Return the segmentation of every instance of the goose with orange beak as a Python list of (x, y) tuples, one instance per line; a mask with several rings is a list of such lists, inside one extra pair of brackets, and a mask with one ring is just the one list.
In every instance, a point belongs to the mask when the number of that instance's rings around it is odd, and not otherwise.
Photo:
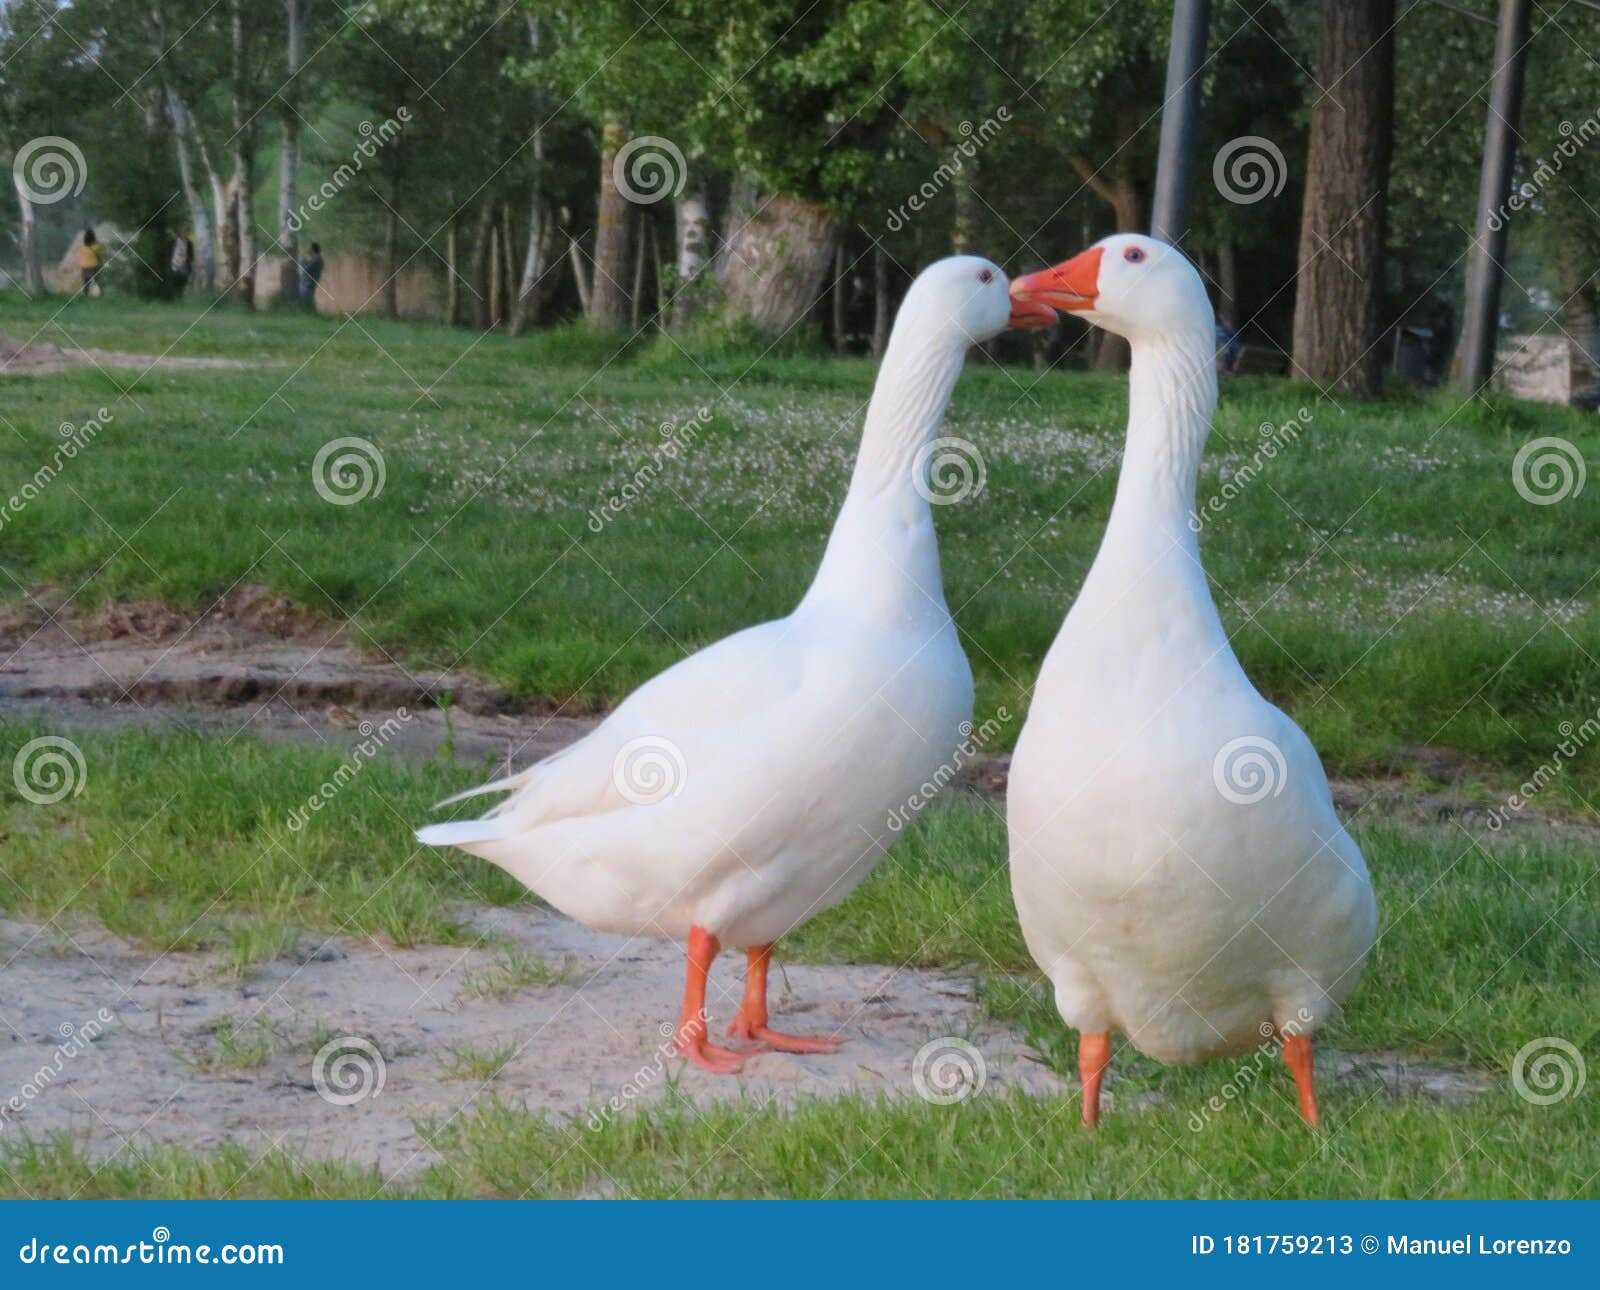
[(1154, 1059), (1183, 1066), (1277, 1041), (1297, 1083), (1300, 1112), (1309, 1124), (1319, 1121), (1313, 1081), (1313, 1035), (1354, 985), (1375, 937), (1376, 906), (1363, 856), (1337, 817), (1318, 755), (1296, 723), (1258, 694), (1230, 648), (1201, 566), (1195, 505), (1198, 470), (1217, 397), (1213, 311), (1198, 272), (1176, 249), (1146, 237), (1124, 233), (1011, 285), (1012, 299), (1067, 311), (1129, 339), (1132, 357), (1126, 450), (1112, 512), (1096, 559), (1044, 663), (1011, 766), (1007, 810), (1014, 898), (1028, 948), (1052, 983), (1060, 1015), (1078, 1032), (1084, 1123), (1095, 1125), (1113, 1030)]

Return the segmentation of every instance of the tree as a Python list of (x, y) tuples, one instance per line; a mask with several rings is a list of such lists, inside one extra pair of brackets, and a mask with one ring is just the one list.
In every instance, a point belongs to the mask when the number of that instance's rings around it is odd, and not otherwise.
[(1379, 315), (1388, 185), (1394, 126), (1394, 0), (1321, 0), (1313, 82), (1313, 103), (1299, 250), (1299, 274), (1294, 321), (1293, 370), (1299, 376), (1363, 399), (1377, 396), (1381, 366)]

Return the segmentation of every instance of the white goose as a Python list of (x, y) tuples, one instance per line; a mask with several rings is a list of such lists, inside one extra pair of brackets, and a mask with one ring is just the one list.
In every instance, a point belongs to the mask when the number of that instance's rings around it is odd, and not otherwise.
[(1335, 814), (1320, 759), (1301, 729), (1255, 690), (1230, 649), (1200, 562), (1194, 511), (1198, 468), (1216, 400), (1213, 312), (1198, 273), (1179, 252), (1148, 237), (1118, 234), (1059, 266), (1014, 281), (1013, 296), (1074, 312), (1131, 342), (1132, 362), (1126, 451), (1111, 516), (1097, 558), (1043, 665), (1013, 759), (1007, 797), (1014, 897), (1028, 948), (1054, 986), (1057, 1009), (1079, 1034), (1084, 1123), (1094, 1126), (1113, 1028), (1158, 1061), (1187, 1064), (1239, 1051), (1279, 1034), (1307, 1122), (1318, 1121), (1312, 1077), (1312, 1034), (1355, 983), (1376, 931), (1375, 902), (1362, 855)]
[[(914, 281), (900, 309), (870, 403), (853, 478), (813, 584), (791, 616), (743, 630), (681, 661), (637, 690), (586, 738), (517, 775), (470, 792), (512, 791), (486, 818), (419, 829), (422, 843), (457, 846), (497, 864), (561, 911), (599, 930), (688, 941), (688, 977), (675, 1043), (684, 1056), (703, 1069), (728, 1074), (762, 1049), (832, 1053), (842, 1040), (781, 1034), (768, 1026), (766, 981), (771, 942), (854, 891), (896, 836), (888, 821), (955, 752), (974, 700), (971, 673), (945, 603), (927, 482), (928, 455), (969, 347), (1013, 325), (1047, 325), (1054, 311), (1010, 301), (1003, 272), (982, 258), (955, 257), (933, 264)], [(706, 977), (723, 944), (748, 949), (744, 999), (729, 1031), (752, 1045), (735, 1050), (707, 1043)]]

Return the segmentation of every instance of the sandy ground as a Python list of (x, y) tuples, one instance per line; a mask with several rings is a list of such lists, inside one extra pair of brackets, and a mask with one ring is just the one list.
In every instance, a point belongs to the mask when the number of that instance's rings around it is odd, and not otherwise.
[[(668, 1035), (681, 996), (683, 960), (678, 946), (601, 935), (544, 910), (461, 910), (477, 930), (565, 967), (559, 983), (486, 996), (473, 982), (493, 979), (501, 950), (452, 947), (400, 949), (371, 942), (314, 939), (241, 982), (229, 979), (212, 956), (193, 952), (152, 957), (89, 925), (57, 931), (34, 924), (0, 921), (0, 962), (4, 962), (0, 1090), (36, 1088), (19, 1111), (0, 1112), (3, 1134), (73, 1132), (102, 1154), (152, 1139), (205, 1148), (232, 1141), (378, 1165), (386, 1176), (404, 1176), (431, 1160), (413, 1129), (416, 1119), (447, 1120), (490, 1093), (534, 1109), (586, 1120), (616, 1098), (626, 1103), (661, 1099), (671, 1078), (688, 1097), (765, 1103), (849, 1092), (915, 1097), (914, 1062), (927, 1042), (953, 1036), (973, 1045), (984, 1071), (983, 1096), (1014, 1087), (1049, 1093), (1061, 1085), (1011, 1034), (980, 1019), (970, 980), (942, 973), (869, 966), (792, 966), (772, 976), (775, 1025), (848, 1038), (835, 1056), (760, 1055), (736, 1078), (690, 1070), (671, 1055)], [(509, 1047), (516, 1053), (493, 1082), (451, 1077), (449, 1050), (465, 1046), (483, 1053)], [(272, 1045), (262, 1064), (246, 1069), (215, 1069), (219, 1028), (231, 1026), (247, 1039)], [(715, 1034), (736, 1009), (743, 963), (726, 953), (713, 973), (711, 1011)], [(323, 1072), (336, 1101), (327, 1100), (316, 1088), (317, 1052), (339, 1038), (354, 1038), (342, 1080), (337, 1058), (325, 1058)], [(937, 1090), (940, 1077), (931, 1054), (922, 1065)]]
[[(0, 1112), (0, 1135), (72, 1132), (100, 1156), (135, 1151), (150, 1141), (205, 1148), (229, 1142), (377, 1165), (386, 1178), (404, 1178), (434, 1159), (416, 1133), (419, 1118), (442, 1124), (489, 1096), (591, 1125), (609, 1106), (659, 1101), (671, 1083), (695, 1102), (736, 1101), (751, 1108), (856, 1092), (898, 1098), (932, 1094), (989, 1097), (1017, 1088), (1045, 1095), (1068, 1087), (1032, 1056), (1020, 1037), (981, 1017), (969, 978), (947, 973), (873, 966), (791, 966), (773, 974), (773, 1021), (794, 1031), (845, 1036), (845, 1047), (832, 1056), (759, 1055), (735, 1078), (689, 1070), (671, 1054), (668, 1037), (683, 983), (679, 947), (597, 934), (545, 910), (459, 910), (478, 931), (564, 968), (557, 983), (486, 994), (475, 983), (493, 980), (502, 949), (453, 947), (393, 948), (371, 941), (308, 938), (296, 952), (237, 982), (210, 955), (141, 953), (90, 924), (63, 929), (0, 920), (5, 989), (0, 1005), (0, 1090), (22, 1090), (19, 1104)], [(1451, 1100), (1468, 1099), (1492, 1085), (1484, 1076), (1427, 1067), (1389, 1055), (1324, 1052), (1318, 1056), (1319, 1079)], [(737, 955), (725, 954), (712, 977), (713, 1033), (735, 1009), (743, 975)], [(513, 1054), (495, 1079), (460, 1078), (450, 1056), (464, 1046), (482, 1054), (508, 1048)], [(240, 1068), (219, 1060), (219, 1034), (229, 1030), (263, 1046), (256, 1064)], [(1218, 1065), (1219, 1091), (1234, 1068)], [(1114, 1071), (1107, 1105), (1116, 1101)]]
[(235, 369), (265, 365), (228, 358), (177, 357), (164, 355), (149, 355), (21, 342), (0, 333), (0, 375), (34, 375), (51, 373), (78, 366), (90, 365), (98, 368)]
[[(688, 1070), (668, 1054), (662, 1027), (675, 1017), (684, 972), (680, 947), (604, 936), (544, 911), (463, 908), (456, 915), (485, 936), (484, 946), (399, 948), (371, 941), (306, 937), (296, 951), (238, 981), (213, 954), (151, 955), (90, 924), (0, 922), (0, 1135), (71, 1131), (105, 1154), (151, 1139), (204, 1147), (235, 1141), (369, 1163), (398, 1178), (429, 1163), (413, 1122), (449, 1118), (489, 1092), (537, 1110), (584, 1118), (613, 1099), (657, 1100), (672, 1078), (690, 1098), (785, 1102), (857, 1091), (914, 1097), (918, 1055), (930, 1041), (961, 1038), (981, 1054), (986, 1096), (1014, 1087), (1045, 1094), (1063, 1087), (1016, 1036), (980, 1016), (970, 977), (876, 966), (796, 966), (774, 977), (774, 1024), (850, 1039), (834, 1057), (761, 1056), (737, 1079)], [(122, 606), (88, 615), (35, 606), (0, 617), (0, 707), (10, 716), (34, 716), (57, 731), (175, 727), (214, 735), (339, 745), (403, 705), (417, 715), (388, 746), (400, 756), (431, 757), (448, 734), (434, 698), (451, 691), (456, 755), (522, 765), (579, 737), (598, 717), (529, 709), (466, 673), (422, 673), (358, 652), (342, 630), (261, 589), (243, 587), (197, 616), (154, 605)], [(1324, 1077), (1460, 1099), (1489, 1086), (1480, 1076), (1414, 1065), (1394, 1054), (1319, 1054)], [(1374, 808), (1432, 821), (1471, 809), (1447, 793), (1417, 795), (1396, 784), (1335, 785), (1345, 812)], [(557, 983), (496, 993), (479, 989), (510, 945), (566, 966)], [(491, 1084), (451, 1077), (450, 1051), (464, 1047), (482, 1053), (509, 1046), (515, 1054)], [(713, 976), (712, 1017), (732, 1016), (743, 965), (727, 954)], [(322, 1045), (340, 1038), (356, 1042), (349, 1061), (328, 1067), (334, 1101), (319, 1093), (314, 1072)], [(1001, 792), (1008, 764), (1002, 756), (969, 768), (966, 790)], [(341, 1105), (339, 1071), (370, 1077), (381, 1059), (382, 1090)], [(973, 1062), (945, 1042), (921, 1061), (932, 1080)], [(1442, 749), (1416, 752), (1432, 776), (1448, 781), (1457, 769)], [(245, 1065), (225, 1056), (230, 1029), (257, 1051)]]

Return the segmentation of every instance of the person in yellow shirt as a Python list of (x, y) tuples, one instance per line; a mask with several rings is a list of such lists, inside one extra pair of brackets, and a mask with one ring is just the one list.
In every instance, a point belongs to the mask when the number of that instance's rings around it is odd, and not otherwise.
[(85, 228), (79, 256), (82, 281), (82, 293), (88, 295), (98, 295), (99, 291), (95, 280), (103, 261), (103, 244), (98, 242), (93, 228)]

